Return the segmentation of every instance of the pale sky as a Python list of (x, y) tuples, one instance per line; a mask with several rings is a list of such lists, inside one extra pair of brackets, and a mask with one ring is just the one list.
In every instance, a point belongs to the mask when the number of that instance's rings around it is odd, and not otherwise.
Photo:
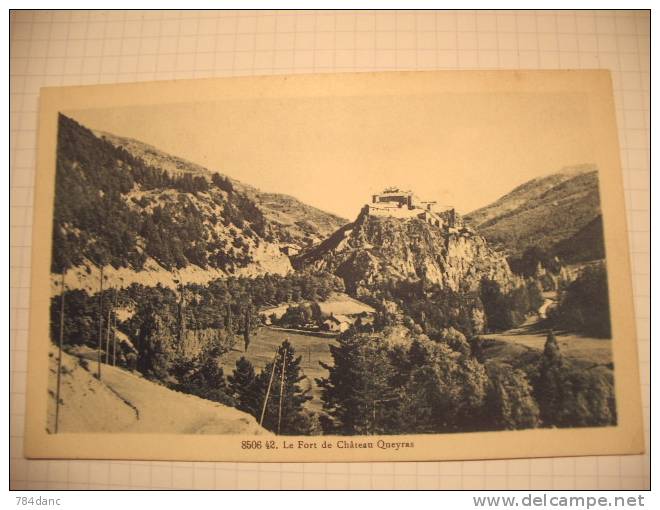
[(588, 127), (589, 119), (586, 98), (579, 93), (561, 94), (445, 94), (433, 96), (345, 97), (240, 100), (137, 107), (68, 111), (63, 112), (88, 127), (136, 139), (266, 191), (289, 194), (309, 204), (352, 220), (372, 194), (392, 185), (414, 190), (421, 198), (455, 206), (459, 212), (466, 213), (490, 203), (529, 179), (559, 171), (562, 167), (594, 162), (594, 148)]

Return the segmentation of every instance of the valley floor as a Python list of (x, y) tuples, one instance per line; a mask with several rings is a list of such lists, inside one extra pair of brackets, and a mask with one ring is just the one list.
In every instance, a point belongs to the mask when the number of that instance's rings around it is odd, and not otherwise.
[[(532, 354), (543, 351), (547, 337), (548, 330), (543, 323), (547, 316), (547, 312), (557, 304), (557, 292), (553, 291), (543, 292), (544, 302), (538, 310), (537, 316), (531, 317), (521, 326), (499, 333), (482, 335), (483, 339), (495, 341), (486, 347), (486, 357), (499, 359), (503, 361), (513, 361), (523, 359)], [(567, 358), (584, 367), (593, 368), (597, 366), (606, 366), (613, 362), (611, 340), (607, 339), (591, 338), (568, 332), (554, 331), (557, 342), (563, 355)]]
[[(491, 358), (496, 358), (506, 361), (523, 357), (531, 351), (541, 352), (544, 348), (548, 332), (541, 324), (538, 319), (531, 319), (521, 326), (501, 333), (482, 335), (483, 339), (496, 341), (486, 347), (486, 357)], [(583, 366), (588, 367), (609, 365), (612, 361), (612, 341), (608, 339), (589, 338), (572, 333), (554, 331), (555, 336), (563, 356), (576, 362)]]

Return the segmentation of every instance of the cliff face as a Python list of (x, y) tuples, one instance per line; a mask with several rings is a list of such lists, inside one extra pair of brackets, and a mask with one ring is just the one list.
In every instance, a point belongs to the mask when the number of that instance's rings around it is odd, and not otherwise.
[(403, 219), (388, 217), (375, 217), (362, 212), (355, 222), (342, 228), (316, 248), (298, 257), (293, 263), (298, 267), (308, 267), (332, 272), (344, 279), (347, 289), (351, 292), (359, 294), (361, 288), (383, 280), (395, 279), (420, 278), (453, 290), (476, 290), (482, 277), (487, 277), (498, 282), (504, 289), (512, 287), (515, 279), (505, 259), (490, 248), (484, 238), (465, 228), (437, 228), (419, 219)]

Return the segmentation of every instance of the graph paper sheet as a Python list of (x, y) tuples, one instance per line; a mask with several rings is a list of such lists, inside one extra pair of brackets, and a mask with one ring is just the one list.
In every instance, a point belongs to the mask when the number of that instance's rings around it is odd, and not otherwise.
[(471, 69), (604, 68), (612, 70), (626, 202), (639, 349), (646, 444), (649, 436), (650, 296), (650, 244), (649, 77), (650, 15), (646, 12), (462, 11), (422, 12), (392, 11), (178, 12), (174, 11), (46, 12), (12, 12), (11, 21), (10, 87), (11, 257), (10, 345), (11, 357), (11, 487), (17, 489), (78, 488), (118, 489), (123, 488), (317, 488), (524, 489), (642, 489), (650, 487), (649, 454), (639, 456), (412, 463), (258, 464), (101, 461), (29, 461), (23, 458), (23, 441), (29, 309), (33, 192), (36, 151), (37, 103), (40, 87), (154, 80), (285, 73), (443, 69)]

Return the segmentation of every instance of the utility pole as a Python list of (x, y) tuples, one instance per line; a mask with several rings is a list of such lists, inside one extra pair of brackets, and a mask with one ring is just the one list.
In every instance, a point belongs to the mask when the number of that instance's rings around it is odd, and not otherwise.
[(274, 376), (276, 366), (276, 362), (279, 351), (277, 349), (274, 358), (269, 382), (262, 410), (259, 424), (262, 426), (264, 420), (266, 408), (270, 392)]
[(287, 356), (288, 352), (288, 348), (285, 348), (283, 358), (281, 379), (280, 388), (280, 395), (278, 412), (278, 416), (277, 435), (280, 435), (281, 420), (282, 414), (282, 407), (284, 395), (284, 381), (285, 377)]
[(106, 331), (105, 354), (105, 363), (109, 365), (110, 347), (110, 337), (111, 321), (111, 317), (112, 307), (109, 305), (108, 310), (106, 327)]
[(56, 398), (56, 411), (54, 432), (58, 434), (59, 418), (60, 397), (61, 379), (62, 355), (62, 350), (64, 330), (64, 322), (65, 278), (65, 269), (63, 269), (61, 283), (61, 295), (60, 318), (60, 327), (58, 349), (57, 379)]
[(112, 320), (114, 317), (114, 312), (116, 305), (117, 298), (117, 294), (116, 289), (113, 288), (113, 304), (108, 307), (108, 317), (106, 327), (106, 336), (105, 359), (105, 363), (110, 365), (110, 335), (112, 327)]
[(112, 343), (113, 346), (112, 351), (113, 351), (112, 356), (112, 365), (116, 367), (116, 316), (113, 316), (113, 320), (112, 337), (113, 338)]
[[(116, 367), (116, 316), (117, 294), (117, 289), (114, 289), (113, 309), (112, 320), (112, 365)], [(120, 288), (121, 290), (121, 283)], [(108, 354), (109, 357), (109, 351)]]
[(102, 338), (103, 314), (103, 265), (101, 265), (100, 270), (100, 280), (99, 303), (99, 322), (98, 345), (97, 357), (98, 363), (97, 374), (99, 381), (101, 378), (101, 360)]
[(178, 344), (177, 348), (182, 349), (184, 339), (185, 335), (185, 324), (184, 309), (185, 305), (184, 296), (183, 284), (177, 279), (174, 280), (177, 285), (177, 289), (179, 293), (178, 314)]

